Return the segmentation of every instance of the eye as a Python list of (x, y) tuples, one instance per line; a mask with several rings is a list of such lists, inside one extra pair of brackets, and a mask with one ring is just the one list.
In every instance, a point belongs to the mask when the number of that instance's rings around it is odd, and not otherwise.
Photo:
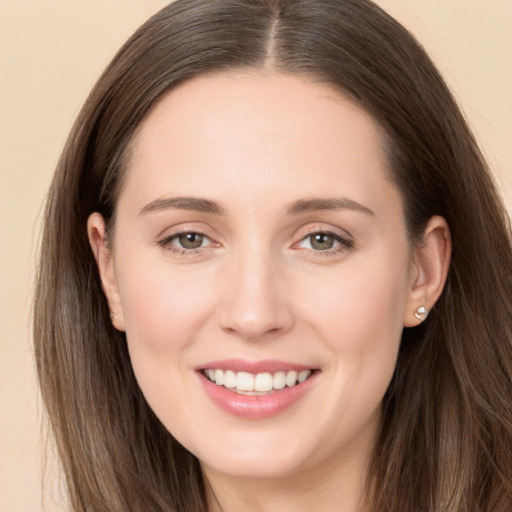
[(307, 235), (302, 238), (296, 247), (303, 249), (307, 249), (318, 252), (336, 252), (351, 248), (353, 247), (353, 243), (340, 235), (329, 231), (322, 231), (318, 230)]
[(210, 246), (212, 243), (208, 237), (201, 233), (190, 231), (186, 232), (180, 232), (166, 237), (158, 242), (159, 245), (170, 250), (183, 253), (196, 250), (205, 247)]
[(310, 235), (303, 240), (303, 242), (308, 242), (311, 249), (322, 251), (332, 249), (335, 245), (339, 243), (331, 233), (317, 233)]
[(187, 232), (189, 233), (184, 233), (177, 235), (174, 240), (179, 243), (180, 247), (186, 249), (196, 249), (203, 246), (203, 244), (207, 238), (203, 235), (198, 233), (192, 232)]

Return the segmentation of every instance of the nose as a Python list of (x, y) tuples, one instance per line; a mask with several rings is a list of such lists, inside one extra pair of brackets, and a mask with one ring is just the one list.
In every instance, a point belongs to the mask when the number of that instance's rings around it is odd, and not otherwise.
[(280, 271), (278, 263), (272, 259), (271, 255), (254, 253), (240, 257), (228, 263), (222, 277), (223, 298), (218, 310), (218, 322), (221, 328), (228, 333), (236, 335), (245, 340), (259, 340), (273, 336), (277, 336), (290, 330), (294, 322), (292, 309), (288, 299), (284, 273)]

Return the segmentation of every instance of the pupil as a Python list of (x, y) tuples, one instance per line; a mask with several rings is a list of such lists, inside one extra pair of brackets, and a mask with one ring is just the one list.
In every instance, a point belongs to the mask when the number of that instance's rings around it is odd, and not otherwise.
[(193, 249), (201, 247), (203, 240), (203, 236), (196, 233), (187, 233), (180, 236), (179, 240), (182, 247), (189, 249)]
[(314, 234), (311, 240), (311, 244), (314, 249), (325, 250), (329, 249), (333, 247), (334, 240), (332, 236), (324, 233)]

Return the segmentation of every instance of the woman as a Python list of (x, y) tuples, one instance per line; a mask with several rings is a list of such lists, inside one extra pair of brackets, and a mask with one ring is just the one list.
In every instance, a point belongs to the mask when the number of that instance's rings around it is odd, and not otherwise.
[(144, 24), (119, 52), (96, 85), (77, 120), (60, 161), (48, 198), (35, 310), (36, 355), (42, 391), (66, 476), (72, 510), (133, 511), (330, 510), (359, 511), (507, 511), (512, 506), (512, 438), (511, 249), (508, 219), (479, 150), (455, 102), (427, 56), (404, 28), (367, 0), (279, 1), (177, 0)]

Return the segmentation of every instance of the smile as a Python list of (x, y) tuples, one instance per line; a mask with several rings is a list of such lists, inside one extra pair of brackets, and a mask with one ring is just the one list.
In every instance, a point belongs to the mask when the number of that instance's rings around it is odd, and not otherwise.
[(199, 377), (199, 382), (206, 394), (217, 407), (228, 414), (251, 420), (268, 418), (282, 413), (290, 408), (303, 397), (309, 394), (319, 380), (322, 373), (320, 369), (297, 364), (274, 360), (253, 362), (237, 359), (211, 362), (196, 369), (196, 373)]
[(264, 395), (284, 389), (286, 387), (291, 388), (307, 380), (312, 375), (312, 370), (306, 370), (298, 371), (292, 370), (288, 371), (266, 372), (254, 374), (242, 371), (236, 372), (232, 370), (212, 369), (205, 369), (203, 372), (204, 376), (217, 385), (222, 386), (236, 393), (247, 395)]

